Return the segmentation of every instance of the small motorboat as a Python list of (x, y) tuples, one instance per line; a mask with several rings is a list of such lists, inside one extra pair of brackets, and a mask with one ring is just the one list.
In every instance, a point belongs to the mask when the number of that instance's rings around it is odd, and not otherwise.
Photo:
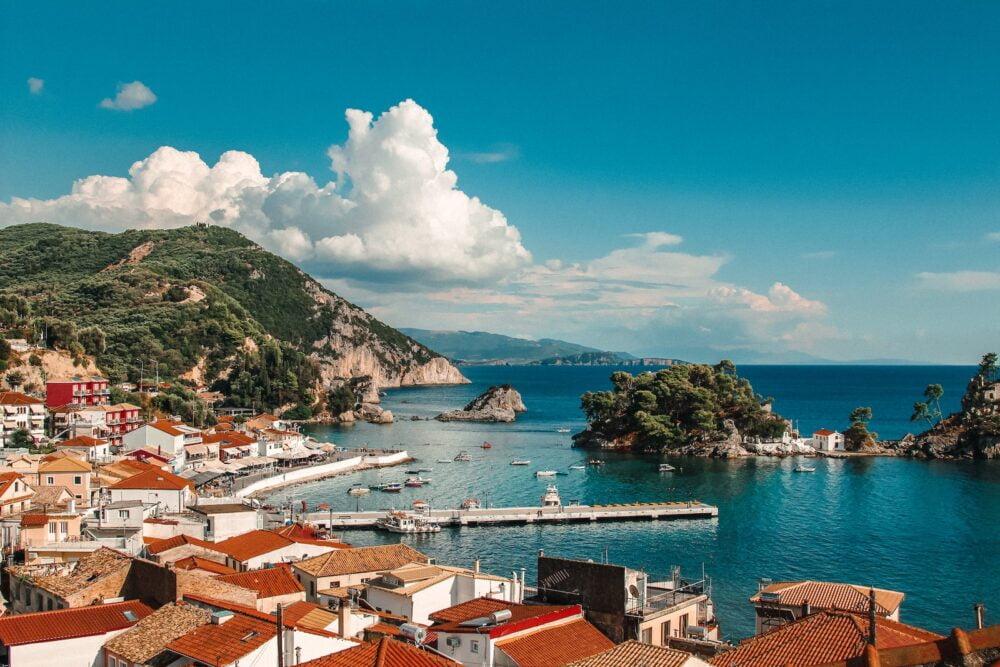
[(453, 460), (456, 462), (471, 462), (472, 460), (471, 456), (465, 451), (461, 451)]
[(379, 485), (379, 490), (383, 492), (396, 493), (403, 491), (403, 483), (393, 482)]
[(430, 472), (434, 470), (431, 468), (419, 468), (417, 473)]
[(573, 465), (569, 467), (572, 470), (585, 470), (587, 466), (583, 465)]
[(427, 510), (430, 507), (428, 502), (417, 500), (411, 504), (412, 509), (419, 511)]
[(357, 487), (349, 489), (348, 494), (354, 496), (358, 496), (365, 495), (370, 493), (370, 489), (366, 487)]
[(603, 460), (595, 459), (591, 459), (588, 463), (593, 466), (597, 466), (604, 465), (605, 462)]
[(536, 472), (536, 477), (543, 477), (556, 476), (557, 471), (551, 470), (541, 470)]
[(407, 478), (404, 483), (405, 487), (418, 488), (424, 486), (424, 482), (418, 478)]
[(557, 432), (562, 433), (566, 433), (570, 432), (571, 429), (567, 428), (561, 428), (557, 429)]
[(670, 472), (676, 470), (675, 466), (665, 463), (660, 463), (658, 469), (659, 472)]
[(483, 449), (491, 449), (493, 446), (490, 442), (486, 441), (484, 441), (482, 445), (479, 446)]
[(523, 466), (528, 465), (532, 462), (530, 460), (522, 459), (516, 459), (512, 461), (511, 461), (510, 465), (519, 466)]
[(473, 498), (464, 500), (461, 504), (461, 509), (466, 510), (472, 510), (479, 509), (481, 506), (478, 500)]
[(808, 466), (804, 464), (798, 464), (794, 469), (793, 467), (793, 472), (808, 473), (812, 473), (817, 471), (815, 467)]
[(454, 462), (450, 459), (439, 459), (438, 458), (437, 463), (451, 463)]
[(405, 470), (406, 474), (418, 475), (420, 471), (418, 470)]

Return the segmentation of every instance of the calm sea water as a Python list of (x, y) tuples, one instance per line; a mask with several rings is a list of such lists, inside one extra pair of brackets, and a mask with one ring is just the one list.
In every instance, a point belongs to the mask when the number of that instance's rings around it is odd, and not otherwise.
[[(902, 620), (944, 633), (954, 625), (971, 626), (974, 602), (985, 602), (991, 619), (1000, 621), (1000, 465), (996, 462), (934, 462), (879, 458), (816, 461), (816, 474), (793, 474), (794, 459), (763, 458), (735, 461), (672, 458), (679, 472), (658, 474), (655, 458), (623, 454), (601, 454), (608, 465), (577, 471), (568, 466), (584, 462), (593, 454), (570, 448), (570, 435), (584, 426), (578, 399), (583, 391), (607, 388), (611, 367), (479, 367), (463, 369), (472, 385), (395, 390), (382, 400), (399, 421), (388, 426), (313, 427), (315, 437), (346, 446), (402, 446), (419, 459), (419, 466), (433, 468), (431, 485), (392, 496), (375, 492), (359, 501), (345, 493), (353, 482), (378, 483), (377, 471), (307, 484), (278, 492), (271, 500), (330, 504), (337, 510), (405, 507), (418, 498), (448, 508), (471, 496), (494, 505), (536, 505), (547, 482), (534, 477), (535, 470), (552, 469), (567, 473), (554, 478), (564, 500), (602, 503), (694, 498), (719, 506), (720, 517), (710, 520), (529, 527), (448, 529), (434, 536), (414, 537), (350, 530), (344, 539), (358, 545), (404, 541), (448, 564), (470, 565), (477, 557), (490, 572), (505, 573), (525, 567), (533, 574), (537, 550), (566, 557), (601, 559), (606, 548), (611, 562), (644, 568), (655, 575), (668, 575), (671, 564), (712, 577), (716, 607), (726, 638), (740, 638), (753, 633), (753, 612), (748, 600), (760, 577), (844, 581), (905, 591)], [(955, 409), (973, 368), (962, 367), (743, 366), (740, 370), (761, 394), (775, 397), (775, 410), (798, 421), (804, 433), (820, 427), (845, 428), (849, 412), (859, 405), (872, 406), (875, 417), (871, 427), (885, 437), (899, 437), (914, 428), (907, 420), (926, 383), (937, 382), (944, 385), (946, 409)], [(492, 384), (511, 382), (522, 394), (529, 411), (509, 425), (407, 421), (411, 415), (428, 417), (460, 406)], [(473, 463), (438, 463), (464, 449), (472, 454)], [(406, 467), (383, 470), (384, 481), (403, 481)], [(530, 466), (510, 467), (513, 458), (530, 458)], [(478, 447), (485, 439), (495, 445), (488, 451)]]

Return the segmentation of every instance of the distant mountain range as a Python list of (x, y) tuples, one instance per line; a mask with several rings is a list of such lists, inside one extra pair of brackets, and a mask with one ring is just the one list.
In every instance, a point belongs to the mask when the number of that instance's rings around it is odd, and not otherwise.
[(638, 358), (628, 353), (606, 351), (557, 339), (532, 340), (479, 331), (440, 331), (412, 328), (401, 328), (401, 332), (456, 362), (468, 365), (500, 364), (525, 365), (668, 365), (676, 361), (671, 359), (651, 358)]

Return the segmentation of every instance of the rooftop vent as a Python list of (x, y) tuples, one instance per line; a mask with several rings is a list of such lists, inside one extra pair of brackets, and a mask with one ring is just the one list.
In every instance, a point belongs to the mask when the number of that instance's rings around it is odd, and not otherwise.
[(221, 625), (228, 621), (232, 619), (234, 615), (233, 612), (226, 610), (221, 610), (212, 613), (211, 618), (211, 623), (217, 625)]
[(137, 622), (138, 618), (134, 612), (130, 610), (123, 611), (123, 617), (130, 622)]

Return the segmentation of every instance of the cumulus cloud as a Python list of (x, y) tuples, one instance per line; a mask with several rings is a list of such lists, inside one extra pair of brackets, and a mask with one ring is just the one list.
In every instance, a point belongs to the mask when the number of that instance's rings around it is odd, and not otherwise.
[(27, 78), (27, 86), (30, 94), (35, 95), (39, 95), (43, 92), (44, 84), (44, 80), (39, 78), (33, 77)]
[(370, 112), (347, 110), (348, 140), (328, 150), (336, 180), (320, 186), (307, 173), (287, 172), (265, 177), (255, 157), (240, 151), (226, 151), (213, 166), (208, 164), (196, 153), (165, 146), (131, 166), (127, 177), (91, 176), (75, 182), (69, 195), (50, 200), (13, 198), (10, 204), (0, 204), (0, 224), (41, 220), (108, 230), (141, 227), (174, 227), (204, 220), (237, 229), (263, 245), (322, 277), (347, 276), (374, 281), (474, 282), (503, 276), (529, 263), (531, 254), (521, 244), (519, 231), (499, 212), (459, 189), (455, 172), (448, 169), (449, 151), (438, 139), (431, 114), (409, 99), (374, 119)]
[(99, 108), (122, 111), (130, 111), (149, 106), (157, 101), (157, 97), (152, 90), (140, 81), (134, 81), (126, 84), (119, 84), (115, 98), (104, 98), (99, 104)]
[(923, 272), (916, 274), (923, 287), (936, 290), (962, 292), (993, 290), (1000, 290), (1000, 272), (992, 271), (968, 271), (942, 272)]

